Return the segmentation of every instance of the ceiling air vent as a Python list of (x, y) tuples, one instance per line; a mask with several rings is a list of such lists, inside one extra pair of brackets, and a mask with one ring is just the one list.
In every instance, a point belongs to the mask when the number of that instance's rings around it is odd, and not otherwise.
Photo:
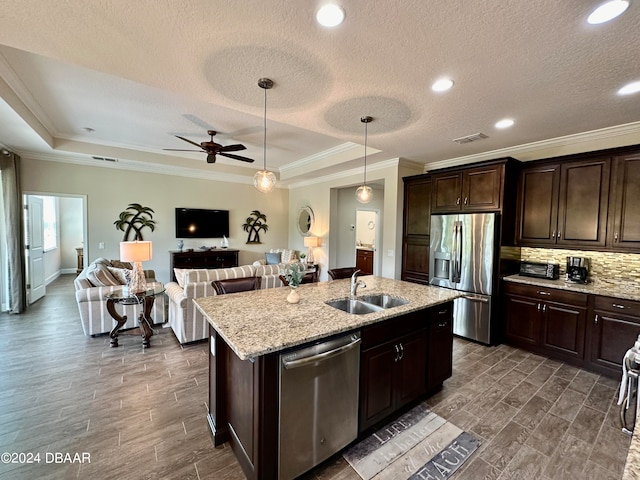
[(115, 162), (119, 161), (115, 158), (102, 157), (96, 156), (92, 156), (92, 157), (94, 160), (110, 162)]
[(454, 139), (453, 138), (453, 142), (460, 144), (464, 144), (488, 138), (488, 136), (482, 133), (476, 133), (474, 134)]

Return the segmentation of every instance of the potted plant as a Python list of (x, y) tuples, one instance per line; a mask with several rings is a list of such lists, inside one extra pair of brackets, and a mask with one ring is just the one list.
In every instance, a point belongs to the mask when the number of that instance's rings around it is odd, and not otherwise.
[(300, 284), (305, 274), (306, 267), (301, 263), (293, 263), (287, 264), (280, 272), (287, 282), (291, 290), (286, 300), (290, 303), (299, 303), (300, 298), (296, 290)]
[(306, 263), (306, 260), (305, 260), (307, 256), (305, 253), (301, 253), (300, 256), (301, 261), (303, 264)]

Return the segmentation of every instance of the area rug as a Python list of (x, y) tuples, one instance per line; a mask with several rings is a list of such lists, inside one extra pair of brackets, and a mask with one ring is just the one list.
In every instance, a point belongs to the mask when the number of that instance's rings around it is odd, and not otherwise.
[(343, 456), (359, 475), (366, 480), (445, 479), (453, 475), (480, 445), (477, 439), (429, 410), (426, 405), (420, 404), (400, 417), (344, 452)]

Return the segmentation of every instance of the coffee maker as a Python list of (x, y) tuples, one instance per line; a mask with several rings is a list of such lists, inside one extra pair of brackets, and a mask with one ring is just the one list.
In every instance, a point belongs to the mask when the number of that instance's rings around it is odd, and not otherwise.
[(567, 256), (566, 277), (567, 282), (585, 284), (589, 282), (589, 265), (590, 263), (589, 258), (583, 257)]

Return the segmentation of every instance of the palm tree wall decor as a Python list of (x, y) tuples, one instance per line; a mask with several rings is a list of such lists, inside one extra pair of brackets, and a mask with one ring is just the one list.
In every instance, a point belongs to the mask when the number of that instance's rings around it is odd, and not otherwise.
[(146, 227), (153, 231), (154, 231), (156, 222), (152, 220), (154, 211), (148, 207), (144, 207), (136, 202), (128, 205), (127, 209), (119, 214), (119, 218), (114, 223), (117, 229), (125, 232), (124, 234), (123, 241), (129, 241), (130, 234), (133, 234), (133, 240), (143, 241), (142, 229)]
[(255, 209), (246, 220), (246, 222), (242, 226), (243, 230), (248, 233), (247, 244), (260, 244), (260, 231), (268, 232), (268, 226), (266, 223), (266, 215)]

